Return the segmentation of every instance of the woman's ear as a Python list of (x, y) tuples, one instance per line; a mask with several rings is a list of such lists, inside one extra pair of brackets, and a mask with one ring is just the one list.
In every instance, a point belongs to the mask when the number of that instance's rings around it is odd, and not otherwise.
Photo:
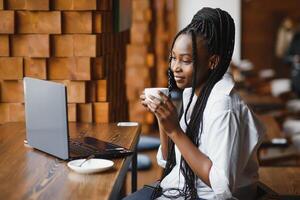
[(210, 70), (214, 70), (217, 66), (219, 62), (219, 56), (215, 54), (211, 56), (210, 55), (209, 62), (209, 68)]

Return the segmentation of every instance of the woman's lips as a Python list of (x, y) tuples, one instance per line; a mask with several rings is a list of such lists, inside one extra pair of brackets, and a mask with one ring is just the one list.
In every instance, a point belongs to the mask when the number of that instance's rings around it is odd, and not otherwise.
[(178, 76), (174, 76), (174, 78), (176, 82), (180, 82), (184, 80), (184, 77)]

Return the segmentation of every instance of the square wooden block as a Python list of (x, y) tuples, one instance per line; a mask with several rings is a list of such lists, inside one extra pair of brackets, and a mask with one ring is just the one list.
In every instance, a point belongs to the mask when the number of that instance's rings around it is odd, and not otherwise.
[(86, 84), (86, 102), (96, 102), (97, 91), (95, 90), (97, 90), (97, 86), (95, 81), (87, 81)]
[(49, 0), (6, 0), (6, 7), (10, 10), (49, 10)]
[(92, 103), (89, 103), (85, 104), (77, 104), (77, 110), (78, 108), (77, 116), (78, 122), (85, 122), (89, 123), (93, 122), (93, 116), (92, 107)]
[(28, 11), (16, 11), (16, 20), (17, 32), (20, 33), (37, 33), (56, 34), (60, 34), (61, 32), (61, 13), (58, 11), (40, 11), (36, 12)]
[(70, 104), (69, 102), (68, 107), (68, 121), (71, 122), (76, 122), (77, 120), (77, 107), (75, 103)]
[(93, 58), (92, 67), (92, 78), (93, 80), (97, 80), (104, 79), (105, 75), (105, 73), (106, 69), (105, 71), (104, 61), (103, 57), (95, 57), (97, 58)]
[(74, 46), (74, 54), (75, 56), (86, 57), (96, 57), (97, 53), (97, 40), (96, 35), (75, 35), (73, 36)]
[(24, 102), (24, 98), (23, 85), (22, 81), (3, 81), (0, 83), (1, 91), (1, 102), (6, 103), (22, 103)]
[(0, 103), (0, 124), (3, 124), (8, 122), (9, 120), (9, 104), (7, 103)]
[(54, 0), (54, 9), (57, 10), (96, 10), (97, 8), (97, 4), (96, 0)]
[(105, 11), (111, 11), (112, 9), (112, 5), (113, 7), (112, 2), (114, 1), (108, 0), (97, 0), (98, 6), (97, 4), (98, 10)]
[(0, 0), (0, 10), (3, 10), (4, 8), (4, 0)]
[(62, 19), (63, 33), (92, 33), (92, 13), (88, 11), (63, 11), (62, 15)]
[(93, 12), (93, 33), (102, 33), (103, 31), (103, 13), (99, 12)]
[(15, 57), (0, 57), (0, 80), (15, 80), (22, 79), (23, 77), (23, 58)]
[(91, 58), (87, 57), (76, 57), (75, 62), (76, 62), (74, 66), (70, 69), (71, 75), (71, 80), (91, 80)]
[(51, 37), (52, 51), (52, 55), (56, 57), (70, 57), (74, 56), (74, 54), (73, 35), (54, 35)]
[(0, 35), (0, 56), (9, 56), (9, 36), (7, 35)]
[(24, 58), (24, 72), (26, 77), (31, 77), (41, 79), (47, 79), (47, 72), (46, 63), (46, 59), (42, 58)]
[(62, 58), (55, 58), (53, 57), (48, 60), (49, 65), (48, 68), (48, 78), (52, 80), (90, 80), (91, 78), (91, 63), (90, 58), (86, 57), (82, 57)]
[(50, 54), (49, 35), (41, 34), (28, 34), (24, 35), (12, 35), (12, 56), (21, 56), (28, 57), (45, 58), (50, 56)]
[(9, 122), (24, 122), (25, 120), (25, 107), (23, 103), (9, 103), (8, 105), (9, 109), (8, 113), (9, 117)]
[(93, 103), (93, 114), (94, 122), (97, 123), (106, 123), (110, 122), (110, 104), (107, 102), (100, 102), (98, 103)]
[(96, 97), (97, 102), (103, 102), (108, 100), (107, 96), (108, 94), (108, 89), (107, 80), (98, 80), (97, 82), (96, 80), (97, 95), (97, 99)]
[(15, 19), (14, 15), (14, 11), (7, 11), (1, 10), (0, 13), (0, 34), (13, 34), (14, 32), (14, 26), (15, 28), (14, 23)]
[(97, 8), (97, 0), (73, 0), (73, 10), (96, 10)]

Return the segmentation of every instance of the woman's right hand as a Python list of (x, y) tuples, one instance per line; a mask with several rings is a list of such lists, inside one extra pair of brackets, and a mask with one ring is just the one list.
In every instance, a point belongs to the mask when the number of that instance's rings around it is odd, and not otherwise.
[(146, 99), (146, 97), (144, 91), (143, 92), (140, 96), (141, 104), (148, 110), (149, 110), (148, 105)]

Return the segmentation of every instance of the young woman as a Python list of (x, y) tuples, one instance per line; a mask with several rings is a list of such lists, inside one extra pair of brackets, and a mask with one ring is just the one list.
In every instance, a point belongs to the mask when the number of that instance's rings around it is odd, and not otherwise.
[[(141, 95), (142, 104), (155, 114), (158, 121), (161, 143), (157, 156), (158, 164), (164, 168), (163, 176), (158, 188), (151, 196), (160, 199), (251, 199), (255, 199), (258, 174), (257, 149), (262, 138), (263, 131), (260, 124), (247, 106), (234, 91), (234, 82), (230, 74), (226, 73), (228, 69), (233, 53), (235, 32), (234, 21), (228, 13), (220, 9), (202, 8), (193, 18), (190, 24), (176, 35), (171, 49), (169, 79), (170, 89), (177, 87), (183, 90), (183, 113), (180, 121), (175, 107), (167, 96), (160, 93), (162, 100), (151, 96), (151, 101), (147, 100), (144, 95)], [(140, 199), (147, 199), (145, 195)]]

